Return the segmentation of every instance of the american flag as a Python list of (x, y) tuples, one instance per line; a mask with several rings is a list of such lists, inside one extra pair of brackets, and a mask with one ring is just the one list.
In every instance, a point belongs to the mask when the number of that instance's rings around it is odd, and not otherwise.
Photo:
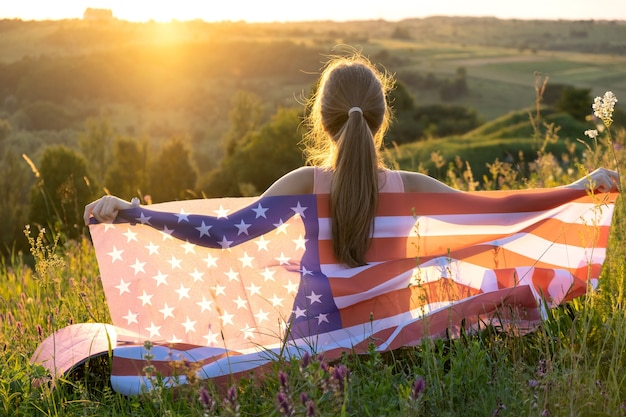
[[(418, 344), (423, 338), (454, 336), (464, 327), (470, 329), (490, 324), (506, 329), (529, 330), (541, 320), (543, 310), (595, 289), (604, 259), (616, 194), (595, 194), (567, 189), (437, 194), (397, 193), (381, 194), (366, 266), (349, 269), (335, 260), (332, 250), (328, 195), (310, 195), (182, 201), (135, 208), (120, 212), (114, 224), (98, 224), (92, 218), (91, 231), (113, 324), (114, 331), (112, 383), (117, 391), (133, 395), (151, 387), (144, 368), (149, 364), (167, 380), (185, 383), (184, 375), (177, 376), (173, 361), (182, 360), (197, 364), (199, 377), (219, 380), (258, 370), (279, 357), (299, 357), (306, 353), (322, 353), (331, 360), (346, 351), (365, 352), (373, 345), (379, 352)], [(148, 353), (144, 341), (152, 343)]]

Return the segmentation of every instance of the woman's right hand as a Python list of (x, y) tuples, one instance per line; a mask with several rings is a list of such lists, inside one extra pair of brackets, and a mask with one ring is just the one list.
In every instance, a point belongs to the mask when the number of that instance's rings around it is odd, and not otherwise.
[(111, 195), (106, 195), (95, 201), (86, 205), (84, 213), (84, 221), (86, 225), (89, 225), (89, 218), (92, 216), (101, 223), (112, 223), (115, 219), (119, 210), (122, 210), (138, 206), (138, 200), (133, 199), (133, 203), (127, 201)]

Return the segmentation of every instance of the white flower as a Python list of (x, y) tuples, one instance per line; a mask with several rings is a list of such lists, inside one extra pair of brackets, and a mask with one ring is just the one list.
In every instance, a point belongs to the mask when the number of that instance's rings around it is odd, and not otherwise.
[(605, 125), (609, 126), (612, 122), (612, 116), (614, 109), (615, 104), (618, 100), (612, 91), (607, 91), (602, 98), (600, 97), (596, 97), (592, 106), (593, 111), (595, 116), (601, 119)]
[(584, 132), (585, 135), (592, 139), (595, 139), (598, 135), (598, 130), (594, 129), (589, 129)]

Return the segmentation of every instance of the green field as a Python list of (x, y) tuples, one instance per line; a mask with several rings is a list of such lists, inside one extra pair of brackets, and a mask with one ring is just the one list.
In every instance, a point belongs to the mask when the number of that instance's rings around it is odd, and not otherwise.
[[(43, 178), (19, 156), (24, 155), (38, 168), (43, 154), (59, 144), (71, 149), (92, 175), (96, 157), (102, 156), (108, 166), (144, 175), (171, 138), (184, 138), (197, 179), (187, 195), (203, 195), (208, 178), (217, 171), (227, 179), (255, 167), (259, 155), (235, 148), (235, 158), (227, 159), (223, 141), (233, 129), (230, 116), (238, 92), (252, 93), (260, 102), (258, 124), (237, 138), (245, 149), (277, 149), (297, 161), (299, 154), (280, 145), (296, 144), (301, 134), (299, 113), (278, 111), (287, 108), (302, 108), (323, 63), (339, 44), (354, 46), (397, 77), (415, 101), (416, 107), (438, 104), (474, 109), (482, 122), (467, 132), (441, 137), (428, 136), (384, 150), (389, 166), (425, 172), (461, 189), (517, 189), (568, 184), (599, 165), (624, 171), (625, 134), (623, 112), (597, 142), (583, 135), (594, 124), (548, 106), (541, 107), (539, 124), (534, 125), (537, 71), (552, 84), (590, 90), (590, 97), (614, 91), (620, 112), (626, 99), (626, 24), (622, 22), (556, 22), (442, 17), (391, 22), (378, 21), (265, 24), (184, 22), (136, 24), (118, 21), (91, 23), (75, 20), (42, 22), (0, 21), (0, 214), (5, 221), (0, 226), (0, 416), (305, 416), (626, 416), (626, 328), (625, 207), (619, 198), (599, 290), (549, 312), (546, 321), (528, 336), (491, 330), (450, 340), (425, 341), (422, 345), (385, 354), (348, 355), (330, 364), (318, 359), (309, 368), (296, 361), (279, 361), (263, 380), (252, 378), (234, 383), (230, 392), (221, 391), (209, 381), (196, 381), (178, 390), (162, 389), (132, 399), (114, 393), (108, 385), (109, 358), (94, 360), (52, 385), (32, 383), (45, 372), (28, 361), (43, 338), (70, 323), (110, 321), (93, 250), (85, 228), (74, 240), (66, 237), (78, 227), (49, 210), (49, 225), (31, 222), (31, 204), (55, 175)], [(439, 87), (457, 76), (460, 67), (466, 73), (467, 94), (444, 100)], [(103, 172), (87, 199), (100, 196), (111, 186)], [(282, 408), (276, 396), (285, 392), (284, 376), (289, 380), (288, 401), (294, 410)], [(87, 137), (91, 146), (104, 145), (88, 158), (80, 144)], [(53, 193), (68, 191), (70, 174)], [(266, 167), (287, 170), (267, 156)], [(71, 192), (62, 195), (78, 208), (87, 201), (70, 200)], [(409, 113), (397, 125), (417, 123)], [(47, 234), (38, 236), (38, 226), (46, 226)], [(129, 147), (114, 153), (117, 143)], [(23, 237), (26, 223), (31, 226), (27, 238)]]

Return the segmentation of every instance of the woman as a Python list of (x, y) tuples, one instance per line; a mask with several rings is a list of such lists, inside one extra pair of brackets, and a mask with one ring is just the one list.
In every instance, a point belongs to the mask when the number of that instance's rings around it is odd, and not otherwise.
[[(265, 191), (264, 196), (321, 193), (330, 193), (333, 248), (337, 260), (351, 267), (364, 265), (377, 205), (379, 192), (460, 192), (431, 177), (418, 173), (385, 169), (379, 150), (390, 121), (390, 111), (386, 104), (386, 96), (391, 85), (391, 78), (377, 71), (367, 60), (359, 56), (347, 58), (337, 58), (328, 64), (322, 74), (309, 116), (310, 132), (307, 137), (310, 143), (307, 149), (309, 166), (297, 169), (283, 176)], [(119, 211), (139, 204), (135, 198), (133, 203), (111, 196), (106, 196), (87, 205), (85, 209), (85, 223), (92, 214), (99, 222), (112, 222)], [(602, 193), (617, 188), (618, 173), (602, 168), (565, 187), (585, 189), (591, 186)]]

